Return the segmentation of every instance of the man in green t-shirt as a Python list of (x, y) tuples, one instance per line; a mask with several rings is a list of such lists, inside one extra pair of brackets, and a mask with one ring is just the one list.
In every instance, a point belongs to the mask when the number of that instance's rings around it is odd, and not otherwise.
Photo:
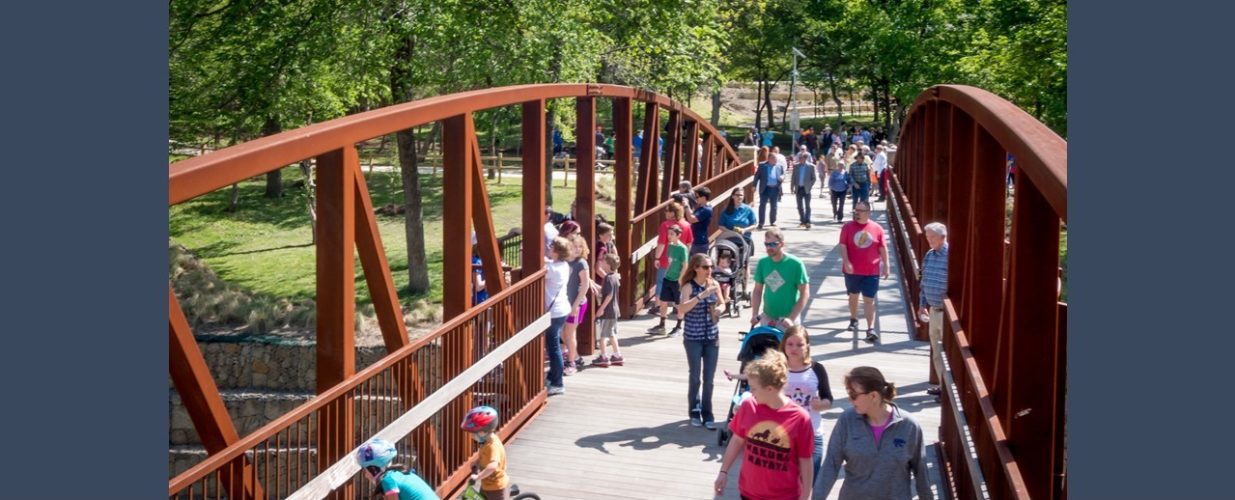
[[(666, 248), (668, 263), (662, 283), (660, 298), (661, 307), (659, 324), (651, 329), (648, 333), (664, 333), (665, 324), (669, 308), (677, 303), (679, 299), (679, 278), (689, 256), (688, 249), (680, 240), (682, 229), (677, 224), (667, 228), (668, 244)], [(681, 317), (679, 316), (675, 327), (669, 332), (669, 336), (674, 337), (681, 331)]]
[(797, 324), (809, 296), (807, 271), (802, 261), (784, 250), (784, 236), (778, 228), (770, 228), (765, 231), (764, 242), (768, 257), (759, 260), (754, 274), (755, 286), (752, 296), (752, 312), (751, 325), (764, 324), (784, 329)]

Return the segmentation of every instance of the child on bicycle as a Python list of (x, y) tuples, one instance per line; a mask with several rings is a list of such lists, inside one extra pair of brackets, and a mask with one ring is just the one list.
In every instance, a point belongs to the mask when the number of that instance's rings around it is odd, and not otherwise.
[(510, 500), (510, 481), (506, 473), (506, 454), (502, 441), (495, 431), (498, 423), (498, 413), (494, 408), (487, 406), (479, 406), (468, 412), (461, 425), (462, 430), (471, 433), (474, 440), (481, 444), (476, 467), (481, 470), (471, 476), (471, 480), (480, 484), (480, 492), (487, 500)]
[(440, 500), (435, 491), (422, 479), (414, 473), (408, 472), (404, 466), (399, 464), (390, 465), (397, 455), (397, 450), (393, 444), (383, 439), (375, 438), (362, 445), (357, 451), (355, 458), (365, 473), (377, 488), (376, 494), (382, 494), (386, 500)]

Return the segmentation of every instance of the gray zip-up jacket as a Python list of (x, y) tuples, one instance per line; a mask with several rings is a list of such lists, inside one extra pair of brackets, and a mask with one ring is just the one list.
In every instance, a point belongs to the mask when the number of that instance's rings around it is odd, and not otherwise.
[(826, 452), (814, 484), (812, 500), (825, 500), (836, 481), (843, 462), (845, 470), (845, 478), (838, 497), (843, 500), (872, 499), (911, 499), (910, 473), (914, 474), (918, 495), (921, 500), (934, 500), (927, 475), (923, 432), (915, 420), (893, 404), (891, 421), (876, 445), (873, 431), (866, 419), (852, 408), (847, 408), (840, 417), (827, 445)]

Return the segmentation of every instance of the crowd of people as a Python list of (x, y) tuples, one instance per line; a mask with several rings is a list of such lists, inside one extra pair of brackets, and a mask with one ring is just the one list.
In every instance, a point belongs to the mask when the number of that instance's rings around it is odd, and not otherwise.
[[(829, 437), (823, 429), (821, 415), (836, 405), (825, 366), (811, 357), (811, 332), (800, 322), (811, 294), (806, 263), (789, 251), (786, 231), (777, 226), (777, 208), (785, 187), (795, 196), (801, 230), (811, 229), (814, 186), (820, 184), (820, 197), (831, 195), (831, 222), (842, 222), (837, 243), (848, 302), (848, 329), (857, 334), (864, 319), (866, 343), (879, 344), (874, 307), (881, 280), (891, 275), (887, 243), (882, 227), (871, 219), (871, 194), (887, 197), (888, 145), (878, 134), (857, 129), (839, 134), (826, 127), (821, 132), (803, 131), (795, 154), (787, 156), (771, 143), (771, 136), (752, 130), (747, 139), (762, 141), (754, 182), (759, 198), (758, 214), (740, 187), (726, 193), (723, 206), (712, 207), (712, 190), (685, 182), (670, 196), (650, 259), (656, 270), (656, 289), (648, 311), (657, 321), (647, 332), (681, 339), (687, 359), (686, 415), (691, 426), (732, 431), (714, 486), (717, 495), (725, 490), (732, 465), (743, 460), (738, 485), (742, 498), (827, 498), (843, 466), (846, 472), (840, 498), (910, 498), (914, 481), (919, 498), (933, 498), (926, 476), (924, 432), (914, 419), (894, 402), (896, 387), (875, 367), (863, 366), (847, 371), (842, 380), (851, 405), (840, 413)], [(545, 307), (551, 322), (545, 334), (548, 395), (565, 394), (564, 379), (589, 365), (578, 355), (577, 328), (588, 314), (589, 295), (595, 300), (598, 356), (589, 364), (597, 367), (624, 366), (617, 331), (620, 260), (609, 224), (596, 224), (596, 270), (588, 267), (590, 247), (572, 216), (564, 220), (547, 207), (545, 229), (546, 259)], [(744, 380), (750, 396), (736, 404), (727, 423), (718, 423), (712, 402), (722, 334), (720, 318), (734, 296), (728, 291), (734, 280), (717, 281), (719, 268), (730, 269), (732, 256), (713, 257), (707, 230), (715, 216), (718, 227), (740, 235), (749, 249), (755, 248), (752, 231), (762, 231), (764, 256), (753, 266), (750, 327), (783, 331), (779, 346), (725, 377)], [(947, 271), (946, 227), (934, 222), (924, 227), (930, 247), (923, 261), (918, 319), (929, 326), (932, 353), (940, 347)], [(497, 421), (492, 409), (481, 408), (475, 421), (463, 423), (482, 446), (478, 477), (485, 497), (501, 498), (507, 486), (504, 451), (488, 423)], [(419, 483), (374, 469), (370, 475), (388, 495), (404, 480), (419, 492)], [(939, 388), (931, 386), (927, 391), (938, 396)], [(597, 145), (605, 138), (598, 128)], [(873, 150), (866, 144), (879, 139)]]

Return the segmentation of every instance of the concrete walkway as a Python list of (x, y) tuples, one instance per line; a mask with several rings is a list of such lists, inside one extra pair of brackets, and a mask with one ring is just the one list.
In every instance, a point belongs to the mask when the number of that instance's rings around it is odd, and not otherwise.
[[(716, 433), (689, 425), (687, 409), (687, 365), (680, 339), (644, 333), (656, 320), (643, 313), (634, 320), (620, 322), (621, 346), (628, 361), (623, 367), (590, 368), (565, 379), (567, 394), (551, 398), (547, 409), (508, 446), (509, 473), (516, 484), (547, 499), (664, 498), (713, 499), (712, 487), (724, 449), (717, 444)], [(803, 320), (812, 335), (812, 357), (825, 365), (837, 404), (824, 414), (825, 436), (829, 436), (839, 414), (849, 406), (843, 384), (843, 375), (853, 367), (867, 365), (879, 368), (898, 388), (897, 404), (916, 418), (925, 431), (934, 485), (940, 484), (933, 444), (937, 440), (940, 411), (932, 396), (926, 395), (929, 353), (927, 343), (909, 340), (908, 325), (911, 320), (903, 304), (900, 271), (894, 265), (891, 279), (881, 281), (877, 310), (881, 344), (872, 346), (845, 329), (849, 317), (837, 243), (841, 225), (824, 221), (830, 212), (829, 200), (814, 197), (812, 206), (817, 224), (809, 230), (797, 229), (798, 218), (793, 196), (782, 196), (777, 219), (785, 234), (788, 251), (806, 262), (810, 278), (811, 297)], [(720, 369), (737, 370), (738, 332), (749, 329), (750, 309), (744, 309), (738, 319), (721, 319), (721, 358), (714, 381), (713, 408), (718, 421), (725, 419), (735, 384), (726, 380)], [(730, 484), (722, 498), (737, 499), (738, 466), (730, 473)], [(874, 218), (890, 234), (882, 203), (875, 204)], [(756, 233), (756, 255), (763, 257), (762, 233)], [(839, 483), (832, 490), (831, 498), (837, 498)], [(889, 250), (895, 263), (895, 247)]]

